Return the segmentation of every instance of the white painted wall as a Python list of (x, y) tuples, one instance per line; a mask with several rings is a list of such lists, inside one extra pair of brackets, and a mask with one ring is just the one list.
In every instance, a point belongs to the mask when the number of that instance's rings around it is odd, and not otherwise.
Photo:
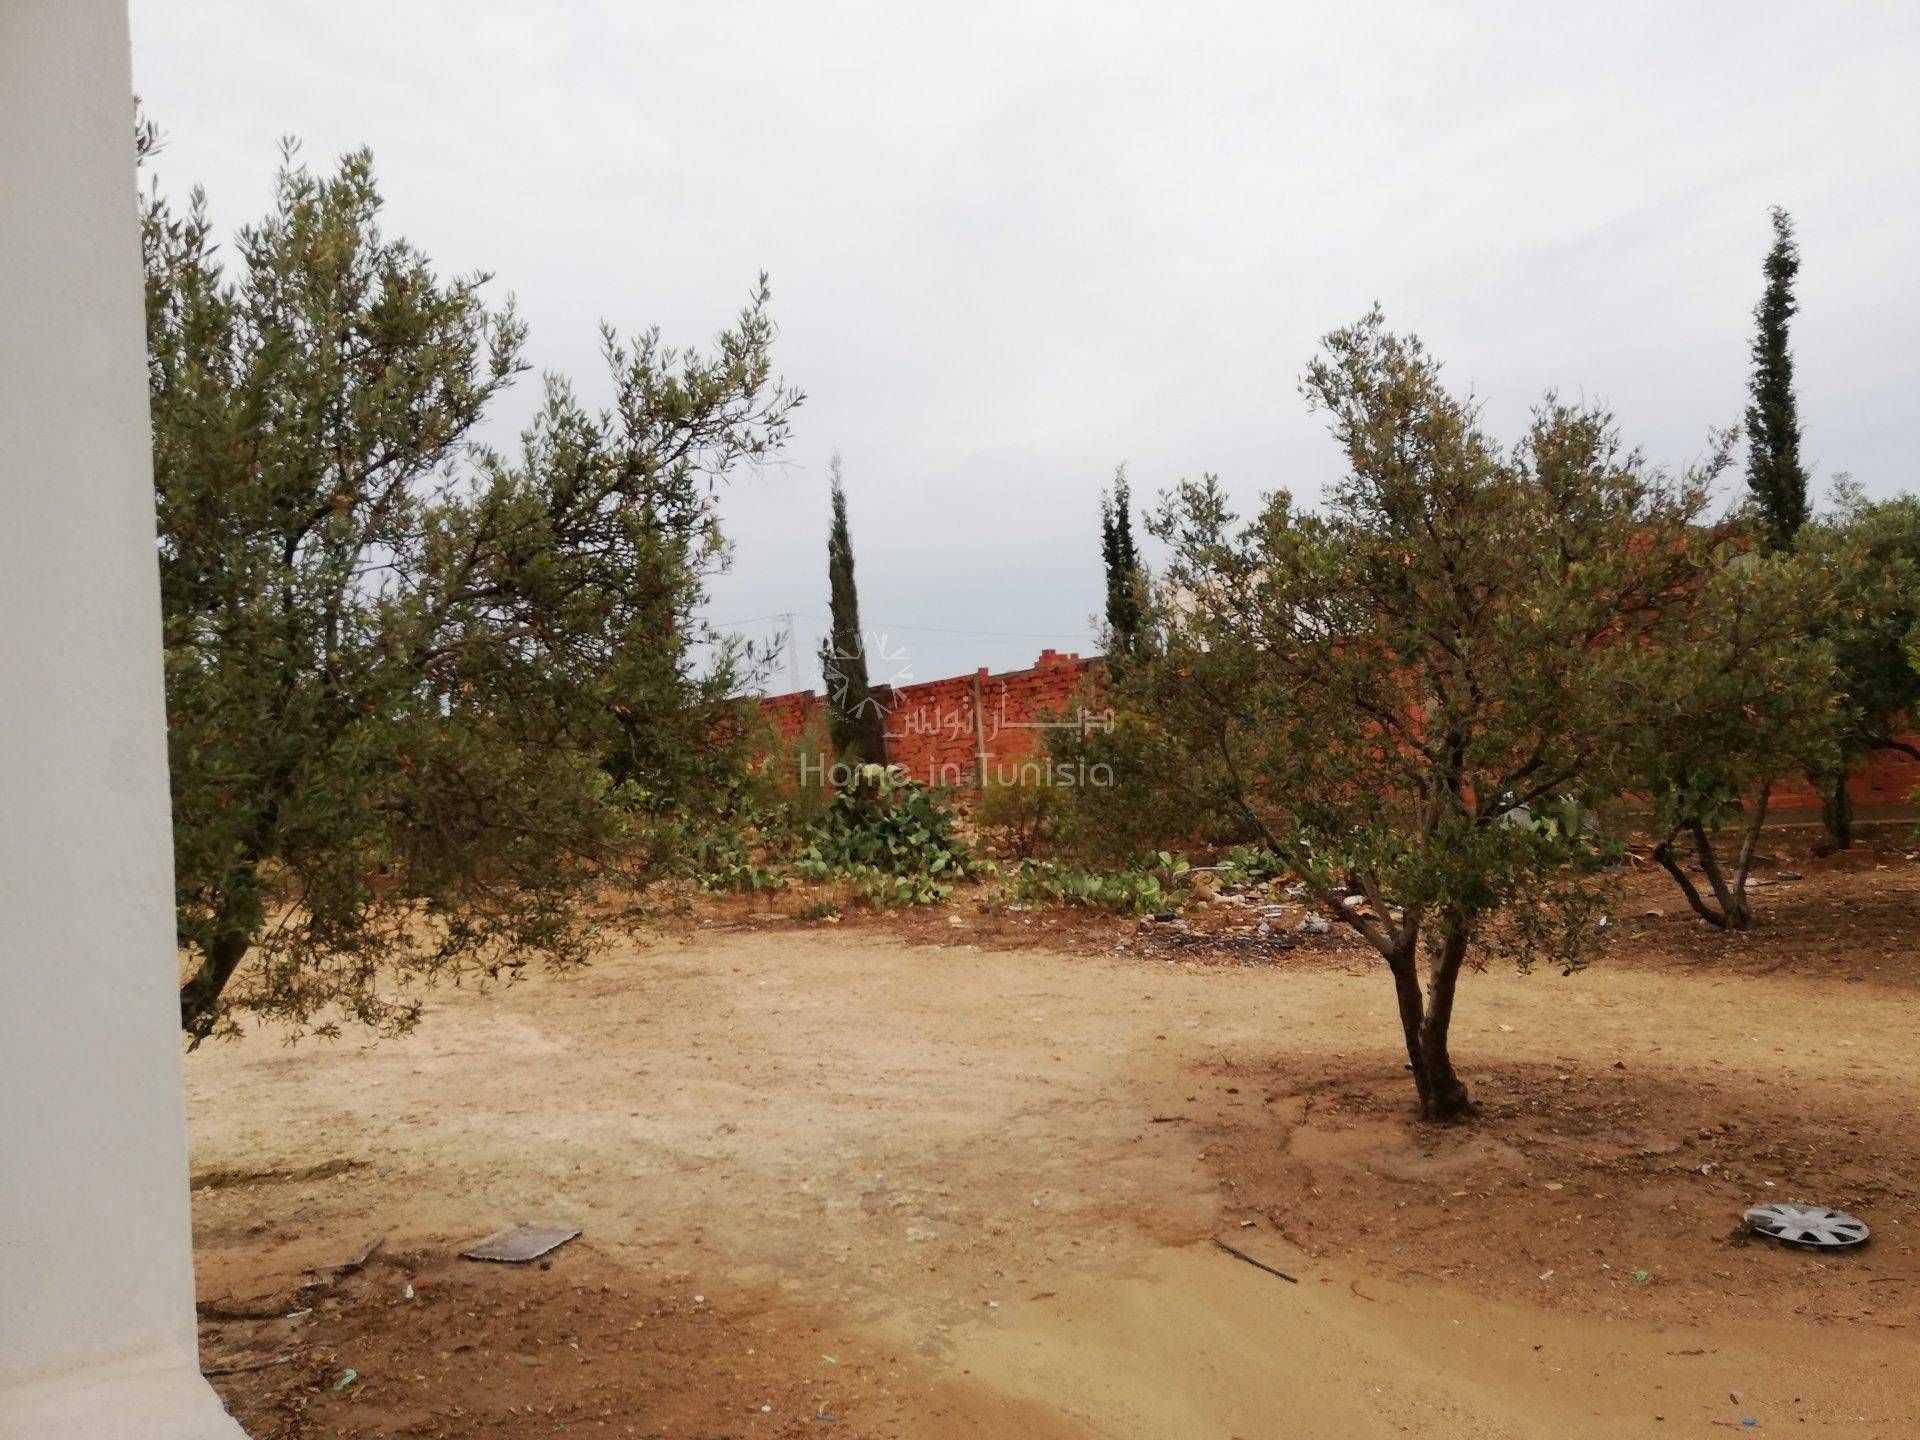
[(0, 980), (0, 1435), (10, 1440), (239, 1436), (197, 1373), (184, 1118), (177, 1016), (161, 656), (125, 0), (0, 0)]

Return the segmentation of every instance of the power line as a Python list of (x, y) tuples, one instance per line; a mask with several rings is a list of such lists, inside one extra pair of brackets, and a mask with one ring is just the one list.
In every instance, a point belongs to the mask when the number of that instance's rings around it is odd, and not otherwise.
[[(919, 632), (971, 637), (1045, 639), (1096, 639), (1094, 632), (1013, 632), (993, 630), (926, 626), (874, 620), (866, 622), (863, 628)], [(831, 616), (802, 612), (782, 612), (777, 614), (725, 622), (710, 622), (714, 629), (732, 629), (769, 620), (781, 620), (793, 616), (831, 624)]]
[(773, 620), (783, 620), (791, 618), (796, 612), (782, 612), (778, 613), (724, 622), (715, 621), (707, 622), (711, 628), (722, 630), (738, 629), (748, 625)]
[(919, 626), (877, 621), (871, 623), (870, 628), (977, 637), (1045, 639), (1090, 639), (1095, 638), (1092, 632), (1014, 632)]

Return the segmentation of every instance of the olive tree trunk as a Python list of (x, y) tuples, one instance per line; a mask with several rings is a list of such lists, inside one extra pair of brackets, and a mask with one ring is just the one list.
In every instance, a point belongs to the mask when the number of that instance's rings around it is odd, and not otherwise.
[(1444, 922), (1440, 948), (1430, 961), (1426, 1010), (1421, 1027), (1421, 1061), (1425, 1078), (1422, 1090), (1423, 1115), (1430, 1120), (1453, 1121), (1471, 1112), (1472, 1107), (1468, 1092), (1453, 1068), (1448, 1043), (1457, 980), (1468, 949), (1470, 929), (1463, 917), (1450, 917)]
[(212, 1033), (221, 1011), (220, 998), (227, 984), (251, 948), (251, 935), (239, 932), (227, 932), (207, 948), (194, 972), (180, 988), (181, 1025), (191, 1038), (191, 1047), (195, 1048)]
[[(1675, 827), (1653, 851), (1655, 860), (1669, 873), (1695, 913), (1713, 927), (1730, 931), (1747, 929), (1753, 920), (1747, 885), (1768, 809), (1770, 790), (1763, 785), (1750, 803), (1747, 820), (1730, 872), (1722, 866), (1712, 834), (1697, 819)], [(1681, 866), (1673, 844), (1683, 831), (1689, 835), (1712, 895), (1709, 900)]]
[(1822, 850), (1827, 851), (1849, 850), (1853, 842), (1853, 817), (1851, 797), (1848, 788), (1849, 773), (1843, 769), (1836, 773), (1821, 777), (1815, 783), (1821, 787), (1822, 819), (1826, 834)]
[(1404, 1041), (1422, 1118), (1449, 1123), (1471, 1115), (1473, 1108), (1469, 1093), (1453, 1068), (1448, 1043), (1456, 984), (1471, 938), (1471, 928), (1462, 917), (1449, 917), (1443, 924), (1440, 946), (1431, 961), (1424, 994), (1417, 965), (1418, 929), (1410, 923), (1376, 935), (1363, 927), (1362, 932), (1381, 951), (1393, 976)]

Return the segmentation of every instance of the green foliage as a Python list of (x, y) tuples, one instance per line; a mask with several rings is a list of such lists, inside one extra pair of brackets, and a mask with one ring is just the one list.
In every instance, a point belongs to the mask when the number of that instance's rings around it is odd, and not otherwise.
[(1905, 495), (1882, 501), (1870, 501), (1855, 487), (1841, 487), (1835, 512), (1801, 531), (1800, 550), (1814, 570), (1813, 588), (1818, 604), (1816, 631), (1831, 647), (1842, 693), (1840, 711), (1845, 761), (1856, 762), (1871, 750), (1892, 745), (1894, 727), (1920, 707), (1920, 667), (1914, 661), (1913, 640), (1920, 623), (1920, 498)]
[(1809, 517), (1807, 477), (1799, 455), (1801, 435), (1793, 377), (1793, 361), (1789, 343), (1789, 324), (1798, 307), (1793, 288), (1801, 264), (1789, 214), (1777, 206), (1770, 214), (1775, 239), (1765, 262), (1766, 289), (1755, 311), (1756, 332), (1752, 345), (1753, 368), (1746, 422), (1749, 441), (1748, 486), (1769, 548), (1786, 549)]
[(749, 714), (741, 744), (750, 757), (741, 767), (740, 810), (754, 817), (764, 837), (773, 842), (807, 831), (824, 812), (834, 794), (828, 779), (834, 760), (823, 714), (817, 708), (811, 712), (796, 737), (784, 740), (751, 701), (739, 707)]
[(1134, 533), (1131, 493), (1124, 465), (1117, 469), (1112, 490), (1101, 496), (1101, 549), (1105, 578), (1105, 646), (1110, 663), (1118, 663), (1151, 647), (1152, 637), (1145, 625), (1147, 578), (1145, 569), (1138, 556)]
[(1814, 570), (1818, 615), (1814, 630), (1832, 649), (1841, 694), (1837, 719), (1838, 753), (1827, 770), (1810, 772), (1821, 792), (1828, 843), (1840, 849), (1851, 844), (1851, 804), (1847, 788), (1848, 773), (1874, 750), (1893, 749), (1920, 760), (1920, 748), (1896, 733), (1920, 706), (1920, 672), (1911, 659), (1908, 639), (1920, 621), (1920, 501), (1909, 495), (1871, 502), (1852, 484), (1837, 485), (1835, 511), (1799, 530), (1796, 551)]
[(877, 905), (932, 904), (945, 899), (954, 882), (976, 876), (986, 870), (958, 833), (955, 812), (937, 791), (893, 776), (883, 766), (864, 766), (856, 783), (838, 793), (812, 828), (793, 865), (795, 873), (810, 879), (840, 878), (852, 881), (859, 895)]
[(1068, 802), (1067, 787), (1052, 782), (1049, 768), (1037, 761), (1017, 767), (1010, 777), (991, 772), (979, 793), (973, 817), (976, 827), (998, 853), (1016, 859), (1026, 859), (1058, 843)]
[(760, 862), (758, 836), (751, 827), (717, 826), (709, 828), (688, 845), (684, 858), (685, 867), (699, 889), (708, 893), (729, 892), (761, 893), (785, 889), (788, 878), (777, 869)]
[(1150, 914), (1177, 908), (1188, 898), (1184, 883), (1188, 864), (1162, 852), (1154, 866), (1107, 872), (1033, 859), (1024, 860), (1008, 880), (1007, 896), (1019, 903), (1044, 903), (1102, 910), (1124, 915)]
[[(1585, 828), (1531, 824), (1533, 807), (1561, 796), (1594, 809), (1627, 788), (1659, 651), (1685, 637), (1688, 587), (1708, 568), (1709, 537), (1699, 526), (1710, 472), (1671, 483), (1623, 446), (1608, 414), (1545, 398), (1520, 444), (1505, 451), (1482, 430), (1475, 402), (1450, 394), (1419, 341), (1390, 334), (1378, 312), (1329, 336), (1303, 385), (1348, 462), (1314, 511), (1277, 492), (1243, 525), (1211, 476), (1176, 488), (1152, 527), (1171, 551), (1154, 598), (1165, 650), (1115, 676), (1116, 734), (1091, 740), (1113, 755), (1121, 789), (1138, 777), (1142, 804), (1197, 831), (1222, 829), (1280, 855), (1314, 903), (1377, 947), (1393, 974), (1416, 1085), (1427, 1114), (1456, 1116), (1468, 1102), (1446, 1051), (1454, 985), (1474, 945), (1496, 917), (1521, 958), (1581, 964), (1595, 943), (1588, 914), (1605, 848)], [(1428, 954), (1424, 996), (1416, 960)]]
[(787, 811), (795, 828), (802, 831), (810, 829), (824, 814), (835, 793), (826, 777), (831, 771), (834, 757), (829, 730), (824, 715), (817, 711), (809, 716), (797, 738), (784, 752), (783, 762), (788, 779), (783, 786)]
[(1240, 801), (1245, 789), (1233, 766), (1228, 735), (1251, 710), (1236, 707), (1237, 672), (1243, 661), (1234, 652), (1184, 648), (1176, 659), (1158, 651), (1143, 657), (1141, 665), (1109, 668), (1106, 689), (1078, 697), (1087, 708), (1111, 707), (1112, 727), (1047, 731), (1047, 749), (1052, 763), (1088, 780), (1064, 790), (1055, 832), (1073, 853), (1110, 867), (1122, 866), (1141, 851), (1162, 847), (1208, 847), (1259, 842), (1262, 829)]
[(873, 865), (853, 864), (836, 868), (832, 873), (834, 877), (848, 883), (854, 895), (874, 908), (936, 905), (946, 900), (951, 893), (952, 883), (929, 874), (894, 874)]
[(356, 151), (325, 176), (306, 169), (289, 146), (266, 217), (235, 233), (229, 264), (217, 257), (203, 195), (178, 212), (155, 189), (145, 201), (144, 243), (180, 941), (193, 959), (181, 1020), (195, 1040), (227, 1028), (240, 1010), (330, 1032), (345, 1018), (392, 1032), (412, 1024), (418, 1005), (395, 981), (580, 960), (596, 942), (578, 901), (604, 880), (653, 874), (663, 853), (658, 818), (694, 804), (736, 767), (712, 712), (748, 658), (724, 644), (704, 675), (691, 664), (705, 579), (725, 559), (713, 490), (735, 465), (777, 453), (798, 395), (772, 376), (765, 278), (711, 352), (674, 351), (649, 330), (630, 342), (603, 334), (613, 402), (592, 412), (556, 377), (513, 454), (480, 445), (476, 428), (497, 394), (524, 369), (520, 320), (483, 302), (484, 275), (442, 278), (416, 248), (383, 234), (370, 156)]
[(729, 858), (702, 870), (699, 888), (709, 892), (736, 892), (757, 893), (777, 891), (786, 888), (789, 879), (777, 870), (755, 863), (749, 858)]
[(1823, 768), (1833, 759), (1835, 694), (1831, 649), (1816, 637), (1815, 572), (1792, 555), (1732, 554), (1698, 583), (1684, 637), (1646, 660), (1643, 678), (1652, 691), (1639, 734), (1639, 789), (1650, 801), (1656, 830), (1699, 826), (1711, 831), (1739, 815), (1746, 803), (1780, 779)]
[(1235, 846), (1221, 859), (1220, 878), (1223, 885), (1263, 885), (1286, 876), (1288, 869), (1285, 858), (1269, 848), (1255, 846)]
[(834, 753), (854, 764), (881, 764), (884, 759), (884, 716), (871, 695), (863, 632), (860, 624), (854, 564), (840, 460), (837, 452), (832, 459), (831, 522), (828, 544), (831, 632), (821, 646), (820, 659)]

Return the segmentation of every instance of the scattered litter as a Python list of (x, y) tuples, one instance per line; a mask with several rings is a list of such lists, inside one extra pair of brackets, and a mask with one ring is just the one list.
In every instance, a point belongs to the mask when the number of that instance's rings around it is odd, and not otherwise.
[(357, 1370), (350, 1367), (345, 1369), (333, 1385), (332, 1390), (337, 1393), (345, 1390), (356, 1382), (359, 1377)]
[(1329, 933), (1331, 929), (1331, 922), (1323, 916), (1315, 915), (1309, 915), (1302, 919), (1297, 928), (1298, 932), (1302, 934), (1317, 935)]
[[(230, 1304), (223, 1300), (197, 1302), (196, 1312), (200, 1319), (224, 1321), (276, 1320), (311, 1313), (311, 1307), (290, 1313), (276, 1305), (256, 1306)], [(317, 1283), (300, 1287), (304, 1290), (317, 1288)]]
[(1634, 1270), (1633, 1275), (1634, 1281), (1638, 1284), (1644, 1285), (1650, 1282), (1651, 1277), (1650, 1272), (1646, 1269), (1642, 1268)]
[(268, 1358), (247, 1362), (204, 1368), (201, 1372), (204, 1377), (213, 1378), (253, 1372), (292, 1362), (297, 1358), (292, 1352)]
[(1791, 1246), (1822, 1249), (1846, 1248), (1863, 1244), (1871, 1233), (1864, 1223), (1845, 1213), (1824, 1207), (1775, 1202), (1749, 1208), (1744, 1215), (1745, 1222), (1754, 1232)]
[(1298, 1283), (1297, 1277), (1271, 1266), (1214, 1236), (1212, 1243), (1217, 1247), (1232, 1256), (1258, 1269), (1291, 1283)]
[(536, 1225), (529, 1222), (518, 1222), (493, 1233), (459, 1253), (466, 1259), (503, 1263), (525, 1263), (537, 1259), (580, 1235), (581, 1229)]
[(330, 1266), (317, 1267), (305, 1273), (329, 1274), (339, 1278), (359, 1272), (384, 1247), (387, 1237), (384, 1233), (370, 1239), (353, 1255), (346, 1260)]

